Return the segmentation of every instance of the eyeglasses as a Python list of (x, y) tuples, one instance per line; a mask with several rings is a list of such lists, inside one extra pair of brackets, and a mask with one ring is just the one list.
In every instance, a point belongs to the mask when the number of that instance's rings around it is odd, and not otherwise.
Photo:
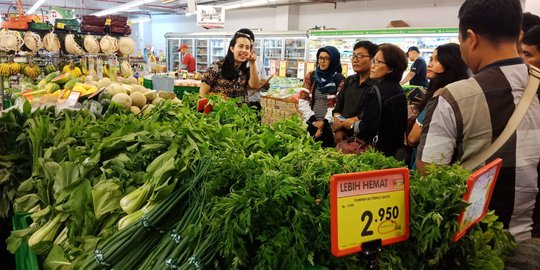
[(371, 57), (368, 55), (357, 54), (352, 54), (351, 59), (353, 60), (357, 59), (355, 60), (361, 60), (363, 58), (367, 58)]
[(318, 57), (318, 61), (327, 61), (327, 62), (331, 60), (331, 58), (329, 57)]
[(378, 60), (374, 58), (373, 58), (371, 62), (372, 62), (373, 65), (379, 65), (381, 63), (386, 64), (386, 62), (384, 61)]

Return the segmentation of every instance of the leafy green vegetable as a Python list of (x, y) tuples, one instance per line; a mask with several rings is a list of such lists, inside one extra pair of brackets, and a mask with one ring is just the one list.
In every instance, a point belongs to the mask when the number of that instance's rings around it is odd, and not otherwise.
[(92, 191), (92, 195), (95, 215), (98, 220), (108, 213), (112, 212), (120, 207), (119, 205), (122, 194), (120, 187), (118, 184), (112, 181), (100, 181), (93, 187)]

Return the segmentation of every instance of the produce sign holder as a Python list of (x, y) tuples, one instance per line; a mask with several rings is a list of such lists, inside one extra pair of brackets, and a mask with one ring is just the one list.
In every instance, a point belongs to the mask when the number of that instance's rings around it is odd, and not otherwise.
[(452, 239), (453, 242), (457, 242), (472, 226), (480, 221), (484, 217), (487, 212), (492, 193), (502, 164), (502, 159), (498, 158), (471, 174), (467, 182), (467, 190), (464, 196), (463, 200), (470, 204), (458, 217), (459, 229), (454, 235)]
[(384, 246), (407, 240), (409, 236), (409, 170), (405, 168), (395, 168), (382, 170), (332, 175), (330, 182), (330, 204), (331, 226), (331, 249), (334, 256), (343, 256), (363, 251), (365, 245), (371, 246), (375, 242), (380, 241), (380, 245), (376, 244), (373, 251), (378, 252), (380, 246)]
[(264, 124), (272, 124), (282, 119), (290, 118), (296, 115), (300, 116), (298, 109), (298, 101), (293, 98), (279, 98), (268, 96), (261, 96), (260, 102), (262, 109), (263, 113), (262, 122)]

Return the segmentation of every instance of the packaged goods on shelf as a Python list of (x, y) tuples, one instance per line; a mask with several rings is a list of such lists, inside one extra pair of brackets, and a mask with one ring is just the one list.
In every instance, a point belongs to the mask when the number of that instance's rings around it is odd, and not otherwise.
[(261, 96), (267, 96), (277, 98), (289, 98), (293, 96), (299, 92), (302, 86), (302, 82), (299, 79), (291, 77), (282, 77), (274, 76), (270, 79), (269, 86), (269, 91), (261, 93)]
[(302, 83), (299, 79), (290, 77), (279, 77), (275, 76), (270, 79), (269, 85), (270, 83), (269, 91), (261, 93), (261, 105), (263, 113), (262, 122), (265, 124), (271, 124), (285, 118), (289, 118), (299, 114), (298, 109), (298, 94), (302, 88)]

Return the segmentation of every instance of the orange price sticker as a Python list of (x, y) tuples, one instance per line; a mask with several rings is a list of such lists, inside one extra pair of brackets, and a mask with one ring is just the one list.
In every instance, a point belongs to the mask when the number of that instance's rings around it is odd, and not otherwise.
[(362, 251), (362, 244), (380, 239), (383, 246), (407, 240), (409, 236), (409, 170), (404, 168), (333, 175), (330, 181), (331, 233), (331, 247), (333, 256), (344, 256)]
[(458, 216), (459, 228), (452, 239), (452, 241), (456, 242), (464, 235), (465, 235), (469, 228), (480, 221), (485, 215), (488, 210), (488, 208), (491, 197), (502, 163), (502, 159), (498, 158), (471, 174), (467, 182), (468, 187), (463, 199), (465, 201), (469, 203), (466, 209)]

